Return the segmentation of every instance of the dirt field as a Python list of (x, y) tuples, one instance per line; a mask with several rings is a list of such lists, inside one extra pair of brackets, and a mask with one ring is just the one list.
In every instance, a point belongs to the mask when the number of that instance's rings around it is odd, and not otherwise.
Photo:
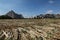
[(60, 40), (60, 19), (0, 19), (0, 40)]

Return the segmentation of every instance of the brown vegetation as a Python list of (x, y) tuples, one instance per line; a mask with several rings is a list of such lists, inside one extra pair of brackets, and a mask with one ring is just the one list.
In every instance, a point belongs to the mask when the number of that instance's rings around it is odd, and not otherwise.
[(0, 19), (0, 40), (60, 40), (60, 19)]

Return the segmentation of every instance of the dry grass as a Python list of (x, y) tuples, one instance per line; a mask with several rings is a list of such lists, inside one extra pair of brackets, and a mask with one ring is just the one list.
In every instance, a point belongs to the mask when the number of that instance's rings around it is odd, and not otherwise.
[[(60, 40), (60, 19), (0, 19), (0, 38), (1, 40), (58, 40), (59, 39)], [(1, 39), (4, 38), (4, 39)], [(4, 34), (5, 33), (5, 34)], [(3, 35), (3, 36), (2, 36)], [(5, 35), (5, 36), (4, 36)]]

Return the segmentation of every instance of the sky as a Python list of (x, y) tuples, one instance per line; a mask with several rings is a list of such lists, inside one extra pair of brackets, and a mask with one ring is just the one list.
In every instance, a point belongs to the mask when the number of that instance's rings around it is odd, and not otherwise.
[(0, 0), (0, 15), (4, 15), (5, 14), (11, 10), (14, 10), (16, 13), (21, 14), (25, 17), (31, 17), (41, 14), (52, 13), (57, 14), (55, 13), (60, 13), (60, 0)]

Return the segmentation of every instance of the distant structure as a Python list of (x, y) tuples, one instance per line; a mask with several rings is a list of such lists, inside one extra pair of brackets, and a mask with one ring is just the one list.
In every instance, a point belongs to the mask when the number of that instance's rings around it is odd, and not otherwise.
[(11, 11), (9, 11), (6, 15), (12, 18), (13, 19), (18, 19), (25, 18), (21, 15), (23, 14), (19, 14), (15, 13), (12, 9)]

